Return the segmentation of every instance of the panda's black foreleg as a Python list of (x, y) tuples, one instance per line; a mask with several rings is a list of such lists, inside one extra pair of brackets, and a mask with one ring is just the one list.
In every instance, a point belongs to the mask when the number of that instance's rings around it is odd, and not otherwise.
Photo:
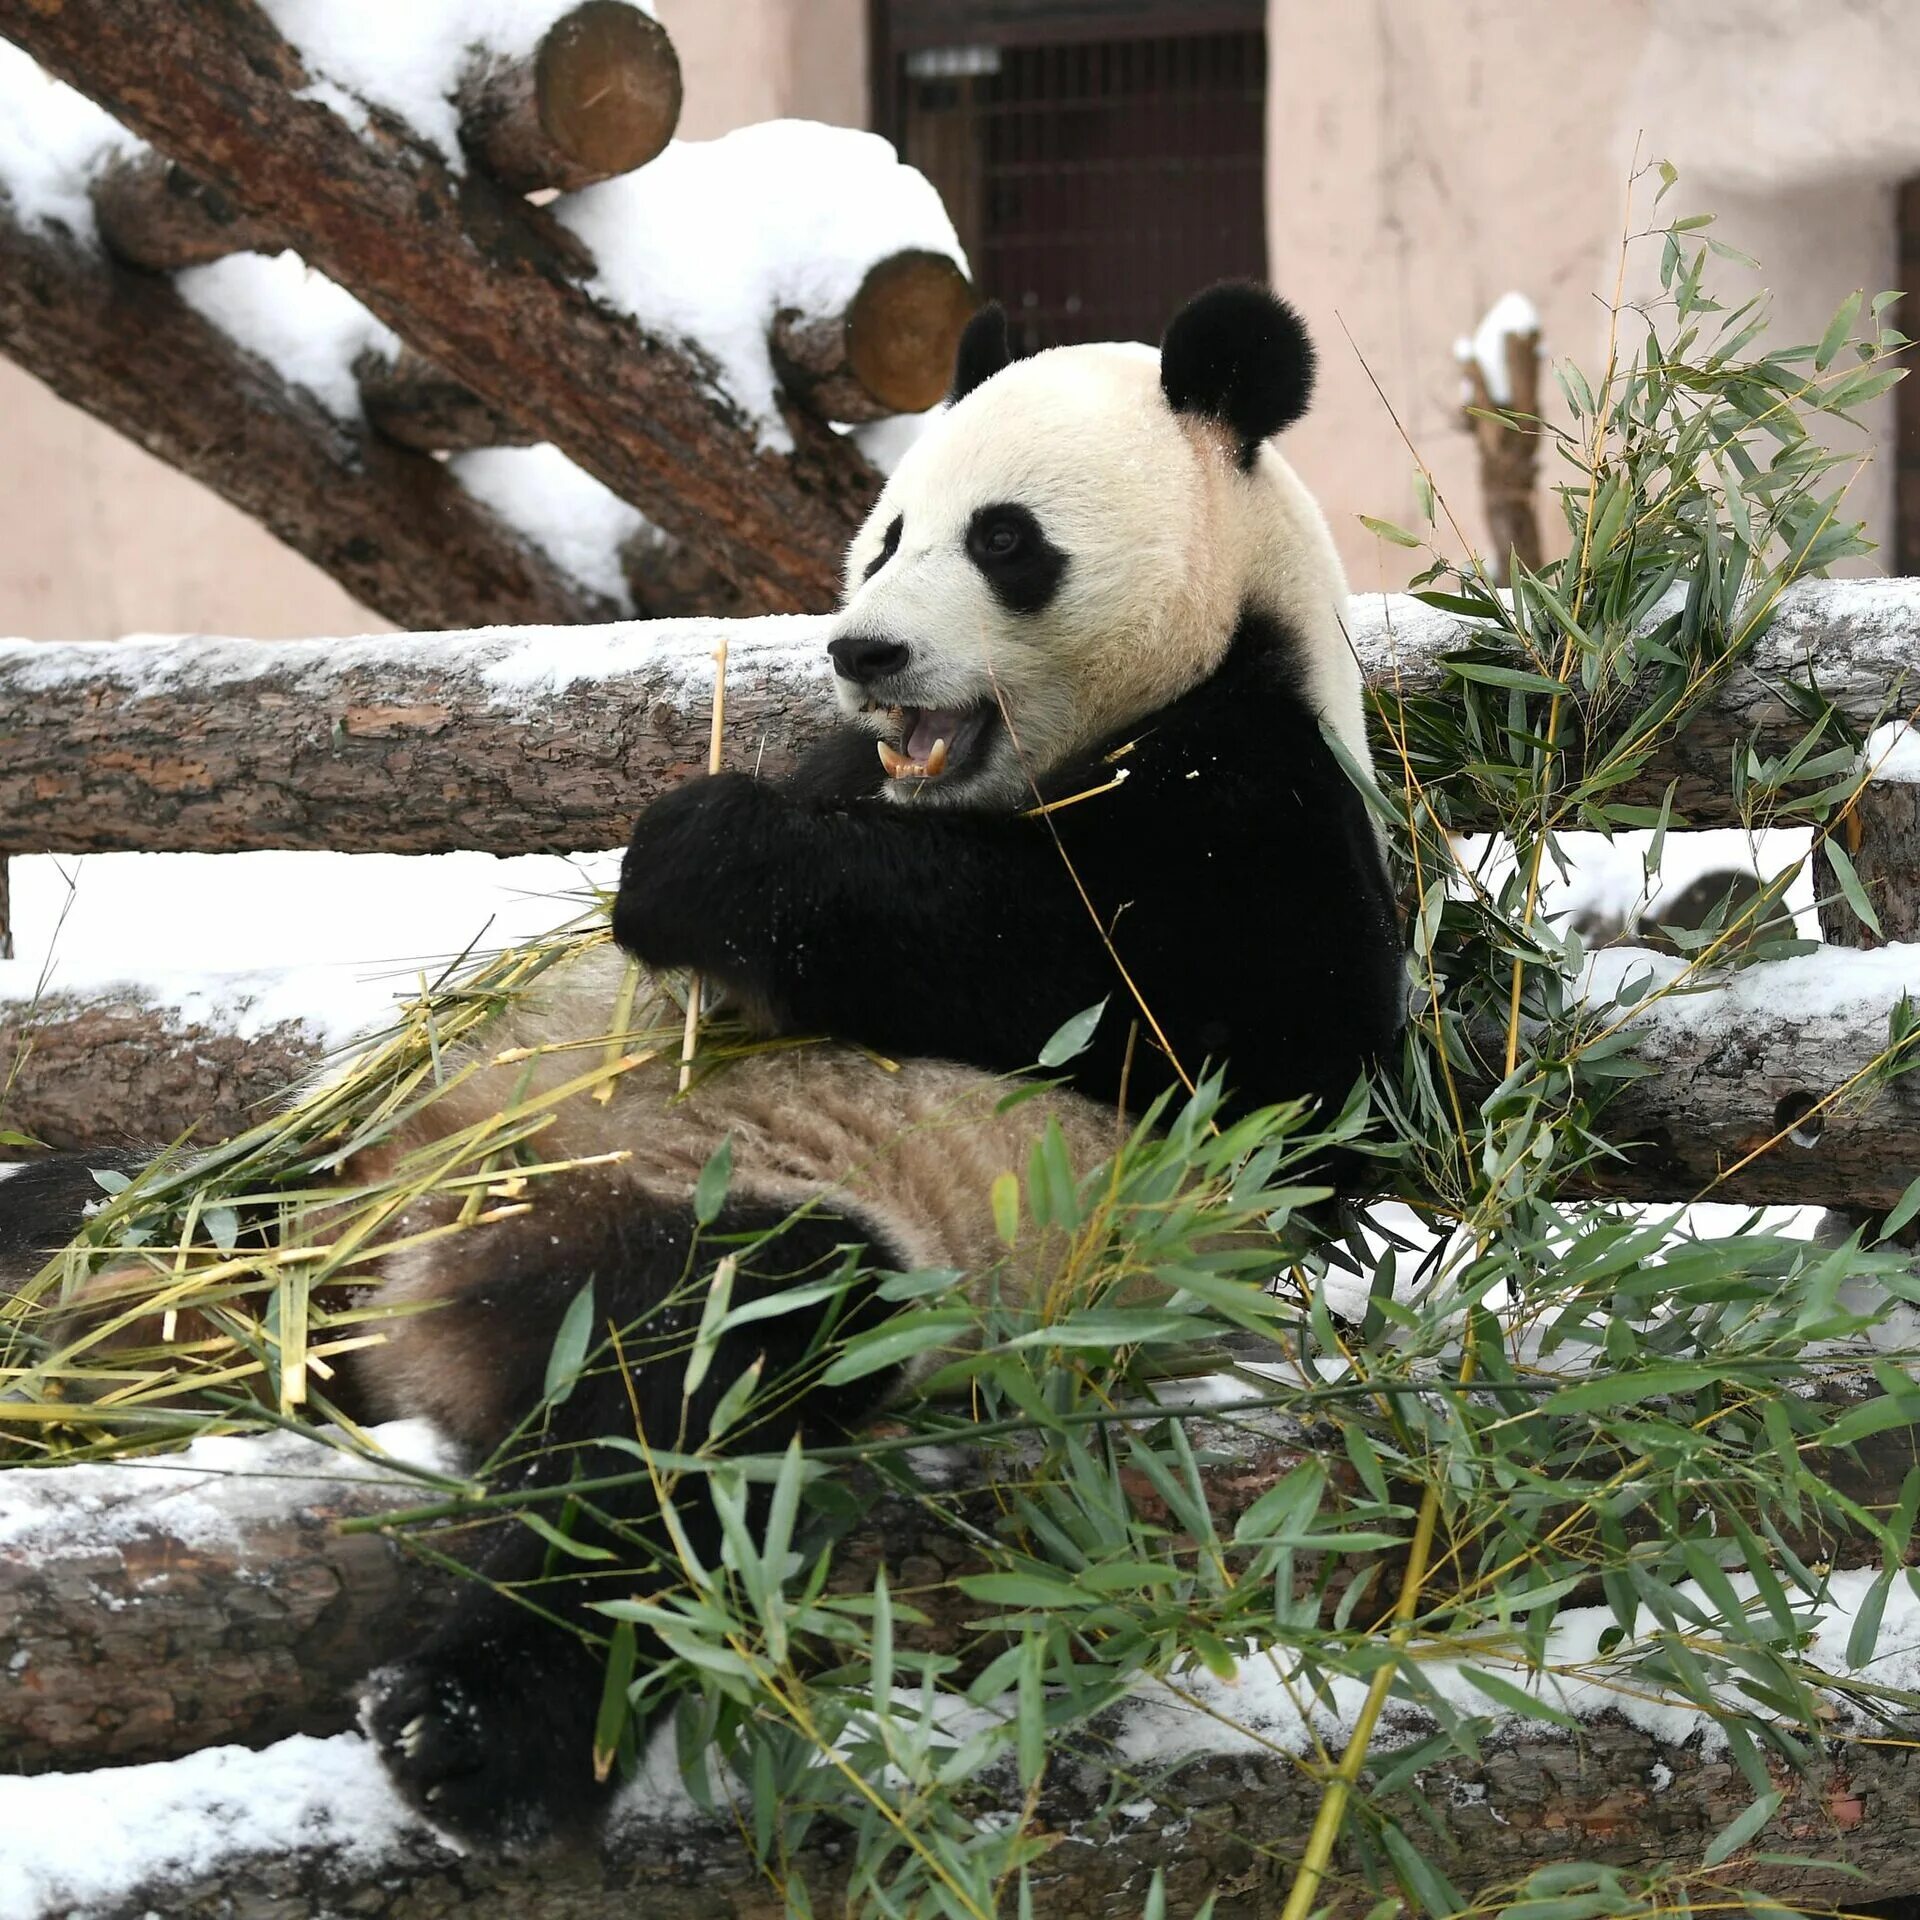
[[(539, 1406), (548, 1356), (565, 1311), (591, 1271), (597, 1329), (623, 1328), (624, 1367), (603, 1356), (541, 1420), (536, 1451), (495, 1484), (556, 1488), (577, 1479), (639, 1472), (633, 1452), (594, 1444), (609, 1437), (644, 1438), (652, 1448), (689, 1452), (703, 1445), (719, 1398), (756, 1361), (762, 1374), (746, 1431), (726, 1436), (735, 1450), (780, 1451), (796, 1433), (814, 1441), (858, 1426), (890, 1386), (884, 1372), (833, 1390), (816, 1383), (829, 1347), (886, 1312), (865, 1276), (832, 1298), (772, 1315), (721, 1336), (697, 1391), (684, 1394), (686, 1348), (701, 1302), (674, 1303), (674, 1327), (663, 1329), (660, 1303), (735, 1244), (739, 1262), (731, 1296), (735, 1305), (836, 1272), (853, 1246), (867, 1268), (899, 1263), (866, 1224), (826, 1210), (791, 1216), (774, 1207), (730, 1204), (698, 1239), (685, 1209), (657, 1209), (595, 1223), (570, 1222), (556, 1247), (537, 1213), (509, 1268), (479, 1262), (471, 1286), (421, 1324), (441, 1323), (438, 1340), (487, 1343), (523, 1416)], [(616, 1558), (573, 1559), (524, 1525), (506, 1524), (445, 1622), (408, 1656), (371, 1676), (362, 1699), (362, 1722), (401, 1792), (433, 1823), (482, 1846), (524, 1846), (592, 1824), (613, 1788), (594, 1779), (593, 1745), (610, 1621), (591, 1610), (597, 1599), (653, 1597), (683, 1581), (678, 1548), (644, 1478), (624, 1487), (595, 1490), (574, 1507), (570, 1537)], [(702, 1475), (684, 1475), (671, 1496), (683, 1540), (704, 1566), (718, 1564), (720, 1529)], [(668, 1657), (643, 1629), (640, 1662)], [(550, 1522), (563, 1517), (559, 1499), (538, 1506)], [(646, 1360), (650, 1342), (671, 1351)]]
[(60, 1154), (14, 1166), (0, 1166), (0, 1299), (12, 1295), (75, 1236), (91, 1211), (109, 1197), (108, 1190), (96, 1177), (96, 1170), (135, 1175), (150, 1156), (132, 1151), (108, 1150), (85, 1154)]

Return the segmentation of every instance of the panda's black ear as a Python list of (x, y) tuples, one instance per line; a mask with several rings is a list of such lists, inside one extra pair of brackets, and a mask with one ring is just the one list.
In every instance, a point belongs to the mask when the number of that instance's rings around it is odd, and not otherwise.
[(1299, 419), (1306, 410), (1314, 381), (1315, 354), (1304, 325), (1293, 309), (1266, 288), (1248, 281), (1218, 284), (1193, 298), (1169, 323), (1161, 348), (1161, 382), (1173, 411), (1223, 423), (1236, 437), (1242, 469), (1250, 469), (1263, 441)]
[(957, 403), (1012, 362), (1005, 309), (997, 302), (991, 302), (979, 309), (968, 322), (959, 341), (950, 400)]

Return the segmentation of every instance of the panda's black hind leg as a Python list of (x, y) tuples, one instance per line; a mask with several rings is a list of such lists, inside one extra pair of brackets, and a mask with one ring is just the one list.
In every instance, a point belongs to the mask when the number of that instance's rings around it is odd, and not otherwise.
[[(677, 1557), (646, 1482), (596, 1492), (574, 1511), (573, 1538), (616, 1553), (614, 1561), (570, 1559), (526, 1527), (505, 1525), (444, 1623), (406, 1657), (370, 1675), (361, 1699), (361, 1722), (398, 1789), (430, 1821), (469, 1843), (516, 1851), (592, 1827), (613, 1789), (594, 1780), (593, 1735), (603, 1686), (605, 1618), (589, 1610), (596, 1599), (654, 1595), (680, 1580)], [(557, 1243), (540, 1208), (519, 1235), (486, 1242), (454, 1300), (421, 1321), (441, 1341), (492, 1354), (515, 1417), (538, 1408), (555, 1333), (584, 1280), (592, 1273), (596, 1325), (635, 1329), (621, 1344), (631, 1363), (660, 1329), (658, 1303), (731, 1249), (738, 1252), (734, 1305), (835, 1272), (851, 1245), (869, 1269), (901, 1264), (868, 1224), (828, 1210), (792, 1216), (775, 1207), (731, 1203), (697, 1240), (690, 1211), (629, 1206), (615, 1216), (566, 1222)], [(637, 1471), (631, 1451), (596, 1448), (595, 1440), (641, 1432), (653, 1447), (693, 1450), (704, 1441), (718, 1399), (748, 1365), (762, 1362), (761, 1392), (743, 1448), (778, 1452), (797, 1432), (812, 1440), (850, 1430), (875, 1408), (890, 1384), (884, 1372), (832, 1391), (811, 1383), (823, 1345), (885, 1312), (866, 1278), (829, 1300), (775, 1314), (723, 1335), (697, 1392), (683, 1396), (685, 1336), (698, 1321), (699, 1300), (674, 1308), (678, 1336), (658, 1362), (592, 1366), (542, 1422), (537, 1451), (492, 1483), (558, 1487), (575, 1478)], [(699, 1476), (685, 1476), (674, 1494), (674, 1512), (695, 1555), (709, 1565), (719, 1556), (719, 1527)], [(641, 1664), (668, 1656), (642, 1631)], [(558, 1522), (559, 1499), (537, 1507)]]

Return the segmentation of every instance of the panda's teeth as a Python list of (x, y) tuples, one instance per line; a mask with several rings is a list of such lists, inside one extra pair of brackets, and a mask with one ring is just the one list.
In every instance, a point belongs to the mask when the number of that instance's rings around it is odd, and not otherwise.
[(946, 740), (942, 738), (937, 740), (927, 756), (924, 766), (925, 777), (937, 777), (944, 771), (948, 758), (948, 746)]
[(892, 779), (897, 779), (914, 770), (916, 764), (895, 749), (890, 742), (883, 739), (876, 742), (878, 754), (887, 776)]

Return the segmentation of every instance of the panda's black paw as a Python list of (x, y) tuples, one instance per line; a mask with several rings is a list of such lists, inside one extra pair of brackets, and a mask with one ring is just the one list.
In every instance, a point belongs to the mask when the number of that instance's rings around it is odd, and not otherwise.
[(466, 1845), (492, 1852), (524, 1853), (591, 1826), (604, 1809), (612, 1788), (593, 1779), (592, 1738), (599, 1674), (591, 1659), (573, 1649), (558, 1663), (545, 1648), (534, 1661), (514, 1657), (529, 1650), (518, 1647), (447, 1647), (423, 1652), (372, 1674), (362, 1688), (360, 1722), (398, 1792), (430, 1823)]
[(694, 967), (728, 980), (749, 964), (762, 944), (770, 890), (787, 864), (780, 829), (792, 811), (790, 803), (765, 784), (737, 773), (690, 781), (662, 796), (640, 816), (624, 859), (612, 926), (620, 946), (653, 967)]

